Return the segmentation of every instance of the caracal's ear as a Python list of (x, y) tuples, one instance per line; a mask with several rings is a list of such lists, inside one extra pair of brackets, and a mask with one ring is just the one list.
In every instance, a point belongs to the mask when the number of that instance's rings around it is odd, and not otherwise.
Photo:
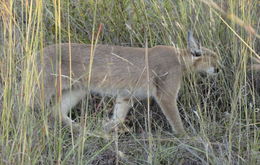
[(192, 31), (188, 31), (188, 38), (187, 43), (188, 49), (192, 55), (196, 56), (200, 56), (202, 55), (202, 51), (200, 47), (200, 46), (196, 40), (193, 36), (193, 35)]

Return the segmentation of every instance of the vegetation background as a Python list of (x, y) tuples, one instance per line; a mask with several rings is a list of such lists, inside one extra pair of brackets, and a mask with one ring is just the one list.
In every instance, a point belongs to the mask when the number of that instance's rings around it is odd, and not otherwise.
[[(0, 164), (115, 164), (183, 164), (260, 164), (260, 89), (259, 85), (260, 73), (248, 72), (247, 67), (254, 62), (252, 58), (259, 59), (260, 45), (259, 29), (260, 23), (260, 2), (255, 0), (135, 0), (0, 0), (0, 7), (0, 101)], [(86, 135), (78, 137), (73, 136), (69, 129), (61, 127), (60, 123), (49, 120), (49, 110), (43, 107), (41, 109), (29, 108), (34, 99), (35, 83), (42, 83), (37, 78), (36, 61), (42, 58), (41, 54), (37, 54), (47, 45), (66, 42), (87, 43), (99, 43), (116, 45), (144, 47), (147, 39), (149, 47), (156, 45), (171, 45), (182, 48), (186, 48), (186, 35), (190, 28), (202, 45), (216, 51), (219, 55), (222, 66), (220, 73), (216, 76), (210, 77), (200, 74), (188, 74), (183, 78), (184, 84), (180, 90), (178, 105), (181, 112), (186, 129), (191, 134), (189, 138), (177, 138), (172, 132), (168, 123), (156, 103), (152, 102), (150, 116), (146, 116), (148, 109), (145, 101), (140, 104), (136, 104), (128, 116), (125, 129), (129, 131), (119, 132), (108, 138), (98, 133), (102, 128), (102, 120), (107, 117), (112, 110), (114, 99), (110, 98), (102, 98), (92, 95), (75, 108), (74, 119), (79, 121), (80, 116), (84, 118), (83, 123)]]

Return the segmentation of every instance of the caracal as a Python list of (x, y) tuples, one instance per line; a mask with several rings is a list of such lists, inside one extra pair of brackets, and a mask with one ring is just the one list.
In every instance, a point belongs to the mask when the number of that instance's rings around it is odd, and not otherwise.
[(110, 45), (100, 45), (74, 44), (65, 43), (52, 45), (43, 49), (44, 60), (39, 65), (40, 80), (43, 80), (43, 87), (40, 91), (44, 91), (44, 101), (49, 104), (51, 99), (58, 95), (56, 103), (59, 108), (54, 107), (51, 114), (57, 114), (55, 111), (62, 116), (62, 121), (68, 125), (76, 126), (77, 125), (68, 115), (71, 109), (86, 96), (89, 92), (97, 93), (104, 96), (110, 96), (116, 99), (112, 118), (104, 126), (105, 130), (109, 132), (115, 128), (119, 123), (123, 122), (134, 101), (150, 97), (154, 98), (160, 107), (174, 131), (179, 134), (185, 134), (185, 132), (176, 102), (182, 81), (182, 76), (187, 70), (198, 71), (205, 71), (212, 74), (215, 73), (218, 62), (216, 53), (206, 48), (200, 46), (193, 37), (192, 33), (188, 32), (188, 47), (185, 49), (181, 49), (170, 46), (163, 46), (161, 45), (150, 48), (127, 47)]

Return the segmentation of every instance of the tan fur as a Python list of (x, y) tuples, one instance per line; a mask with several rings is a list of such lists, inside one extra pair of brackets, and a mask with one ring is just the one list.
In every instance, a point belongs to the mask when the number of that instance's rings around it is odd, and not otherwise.
[(260, 71), (260, 59), (259, 59), (255, 57), (251, 57), (251, 61), (252, 60), (249, 66), (247, 66), (247, 70), (250, 71), (256, 72)]
[(255, 71), (260, 71), (260, 64), (253, 64), (247, 68), (250, 70)]
[(251, 87), (254, 87), (251, 89), (254, 89), (257, 95), (258, 94), (259, 96), (260, 92), (260, 84), (259, 86), (260, 78), (260, 61), (258, 59), (252, 58), (253, 59), (253, 63), (247, 67), (248, 73), (247, 71), (248, 77), (248, 81), (249, 79), (248, 85), (249, 83)]
[[(131, 102), (141, 99), (147, 98), (148, 83), (147, 76), (147, 71), (145, 61), (145, 48), (126, 47), (107, 45), (98, 45), (94, 46), (94, 54), (93, 63), (90, 76), (90, 69), (89, 71), (90, 61), (91, 45), (81, 44), (71, 44), (66, 43), (58, 45), (51, 45), (43, 49), (44, 60), (44, 64), (40, 65), (39, 70), (44, 81), (44, 96), (47, 103), (57, 94), (57, 88), (62, 89), (62, 95), (60, 103), (62, 119), (67, 124), (75, 124), (68, 116), (68, 112), (89, 92), (98, 93), (102, 95), (116, 97), (116, 103), (114, 109), (114, 114), (111, 120), (104, 126), (106, 131), (109, 131), (116, 127), (120, 122), (123, 122), (131, 106)], [(156, 46), (147, 49), (148, 53), (149, 69), (149, 90), (150, 96), (154, 98), (161, 108), (173, 129), (178, 133), (183, 134), (185, 131), (177, 107), (176, 101), (181, 84), (183, 74), (187, 69), (192, 70), (204, 71), (217, 65), (217, 57), (215, 53), (205, 48), (202, 48), (202, 56), (196, 57), (190, 53), (190, 49), (177, 49), (171, 46)], [(57, 60), (61, 54), (61, 83), (59, 80), (59, 66)], [(62, 88), (57, 84), (62, 84)], [(71, 53), (71, 62), (69, 57)]]

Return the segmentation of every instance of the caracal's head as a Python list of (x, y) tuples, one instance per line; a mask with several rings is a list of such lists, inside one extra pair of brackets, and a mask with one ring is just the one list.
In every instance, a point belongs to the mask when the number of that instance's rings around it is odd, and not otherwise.
[(188, 50), (191, 56), (190, 55), (192, 63), (192, 64), (190, 69), (193, 70), (201, 72), (205, 72), (209, 74), (213, 75), (217, 73), (219, 69), (219, 64), (218, 55), (214, 52), (211, 50), (200, 46), (196, 40), (195, 40), (191, 31), (189, 31), (188, 34)]

